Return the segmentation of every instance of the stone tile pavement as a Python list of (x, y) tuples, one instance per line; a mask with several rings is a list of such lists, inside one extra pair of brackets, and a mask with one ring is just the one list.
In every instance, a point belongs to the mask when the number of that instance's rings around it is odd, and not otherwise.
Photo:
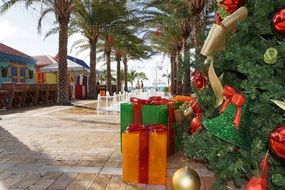
[[(5, 112), (0, 112), (0, 142), (0, 190), (13, 189), (27, 189), (31, 190), (58, 189), (70, 189), (79, 190), (84, 189), (105, 190), (130, 190), (135, 189), (158, 190), (171, 189), (170, 179), (175, 170), (183, 166), (185, 162), (182, 155), (178, 154), (168, 159), (168, 178), (166, 186), (158, 185), (128, 184), (123, 182), (121, 178), (121, 166), (119, 116), (118, 113), (104, 113), (96, 114), (96, 101), (78, 101), (75, 106), (56, 106), (38, 107)], [(200, 174), (202, 181), (202, 190), (207, 190), (213, 182), (214, 178), (213, 174), (207, 170), (203, 164), (192, 161), (191, 166)]]

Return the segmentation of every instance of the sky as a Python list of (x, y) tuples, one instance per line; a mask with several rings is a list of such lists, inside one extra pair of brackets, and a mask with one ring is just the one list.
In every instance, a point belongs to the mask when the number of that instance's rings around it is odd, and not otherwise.
[[(7, 12), (0, 16), (0, 42), (20, 51), (25, 53), (31, 56), (40, 55), (47, 55), (56, 56), (58, 49), (58, 35), (56, 34), (44, 39), (44, 33), (54, 26), (54, 18), (52, 14), (47, 17), (43, 22), (42, 34), (38, 34), (37, 25), (40, 12), (40, 7), (33, 6), (27, 10), (22, 5), (18, 5), (13, 7)], [(156, 78), (156, 72), (157, 74), (157, 79), (163, 81), (167, 86), (167, 79), (161, 76), (165, 73), (170, 72), (170, 68), (169, 57), (161, 55), (157, 55), (147, 60), (139, 61), (129, 61), (129, 70), (136, 69), (134, 70), (145, 72), (149, 80), (144, 82), (144, 86), (153, 86), (153, 83)], [(70, 52), (73, 42), (83, 37), (79, 34), (75, 34), (69, 38), (68, 47), (68, 54), (79, 58), (84, 60), (89, 65), (89, 59), (88, 52), (84, 52), (78, 55), (75, 51)], [(103, 63), (99, 63), (97, 67), (100, 70), (104, 68)], [(156, 65), (162, 66), (162, 70), (156, 70)], [(112, 69), (116, 69), (115, 61), (112, 65)]]

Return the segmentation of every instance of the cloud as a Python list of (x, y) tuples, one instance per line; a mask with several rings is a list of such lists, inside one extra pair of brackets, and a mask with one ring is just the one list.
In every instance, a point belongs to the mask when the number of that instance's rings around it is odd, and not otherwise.
[(14, 25), (10, 22), (6, 20), (1, 22), (0, 23), (0, 29), (1, 27), (0, 34), (0, 41), (6, 41), (12, 38), (19, 32), (19, 28), (18, 27)]

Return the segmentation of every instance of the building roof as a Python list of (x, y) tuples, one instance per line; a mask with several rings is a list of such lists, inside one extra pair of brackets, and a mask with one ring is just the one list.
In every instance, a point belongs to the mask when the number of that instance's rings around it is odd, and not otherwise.
[(33, 58), (37, 60), (36, 66), (37, 65), (39, 66), (42, 67), (52, 64), (57, 63), (57, 61), (52, 57), (48, 55), (42, 55), (38, 56), (33, 56)]
[(32, 57), (24, 53), (17, 50), (6, 45), (2, 43), (0, 43), (0, 53), (9, 55), (14, 56), (21, 57), (19, 58), (24, 58), (32, 60), (35, 60)]
[[(67, 59), (67, 67), (68, 71), (85, 71), (89, 72), (89, 69), (88, 69), (81, 65), (69, 59)], [(52, 64), (51, 64), (47, 66), (41, 68), (40, 70), (43, 72), (57, 72), (58, 70), (58, 63), (54, 63)]]
[(68, 59), (82, 66), (87, 69), (91, 69), (90, 68), (83, 60), (67, 55), (67, 59)]

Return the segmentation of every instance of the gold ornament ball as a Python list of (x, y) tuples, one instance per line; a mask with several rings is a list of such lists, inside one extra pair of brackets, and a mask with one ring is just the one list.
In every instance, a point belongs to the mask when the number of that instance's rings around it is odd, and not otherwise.
[(173, 189), (176, 190), (200, 190), (200, 187), (201, 183), (199, 175), (192, 169), (187, 167), (185, 167), (176, 171), (173, 176), (172, 181)]

